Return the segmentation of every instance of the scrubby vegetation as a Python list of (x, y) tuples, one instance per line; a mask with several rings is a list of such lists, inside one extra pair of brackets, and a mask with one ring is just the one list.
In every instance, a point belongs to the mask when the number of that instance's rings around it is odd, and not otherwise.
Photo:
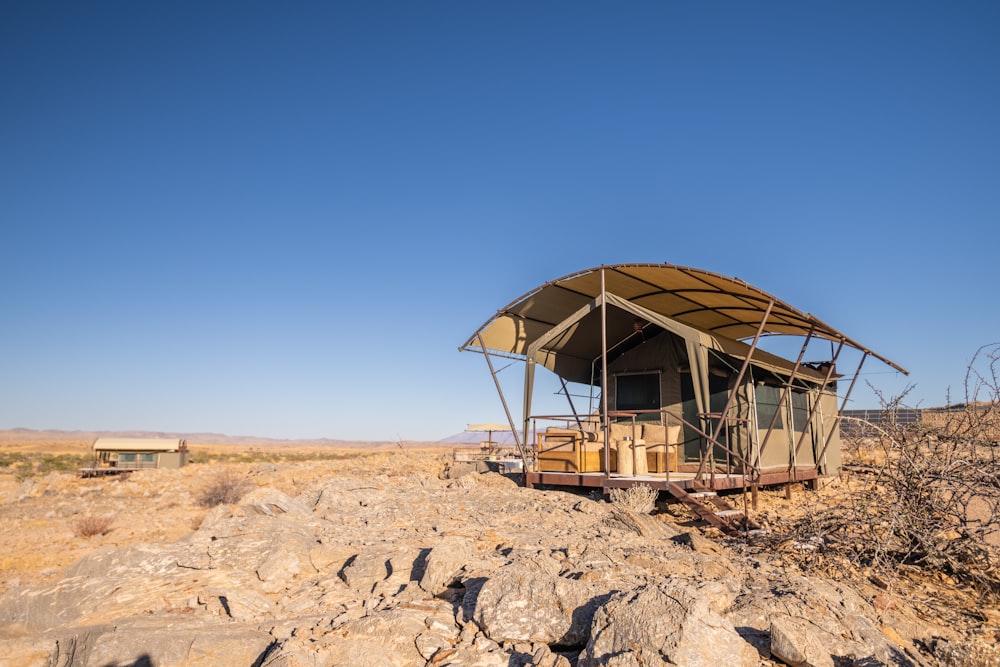
[[(249, 449), (199, 447), (191, 452), (188, 464), (253, 463), (294, 463), (314, 461), (336, 461), (371, 455), (371, 452), (361, 451), (288, 450), (247, 448)], [(52, 472), (76, 473), (79, 469), (92, 465), (93, 461), (89, 454), (51, 454), (0, 450), (0, 473), (12, 474), (20, 481)]]
[(75, 472), (80, 468), (90, 464), (91, 460), (90, 456), (68, 454), (52, 455), (37, 453), (29, 453), (0, 451), (0, 472), (6, 471), (14, 474), (17, 479), (21, 480), (55, 471), (60, 472)]
[(225, 450), (200, 447), (192, 449), (189, 460), (190, 464), (247, 463), (290, 463), (314, 461), (334, 461), (350, 459), (370, 455), (370, 452), (360, 451), (325, 451), (321, 450), (301, 451), (290, 451), (286, 452), (274, 449), (263, 450), (251, 448), (244, 450)]
[(78, 519), (74, 524), (74, 534), (78, 537), (83, 537), (87, 538), (101, 535), (105, 535), (111, 531), (113, 526), (113, 517), (109, 516), (85, 516)]
[(623, 489), (611, 489), (609, 496), (610, 500), (613, 504), (634, 512), (643, 514), (647, 514), (653, 510), (658, 496), (658, 491), (645, 484), (637, 484), (631, 487)]
[(851, 578), (859, 577), (884, 589), (890, 599), (896, 590), (930, 581), (937, 582), (928, 601), (942, 610), (950, 605), (945, 596), (955, 593), (969, 594), (987, 607), (1000, 605), (1000, 447), (997, 427), (1000, 422), (1000, 344), (979, 349), (968, 369), (965, 401), (919, 424), (901, 425), (893, 418), (905, 394), (883, 402), (883, 420), (862, 436), (845, 441), (845, 463), (841, 483), (843, 494), (775, 530), (765, 546), (775, 548), (792, 543), (789, 553), (804, 568)]
[(198, 504), (204, 507), (213, 507), (223, 504), (235, 504), (249, 491), (251, 484), (246, 478), (232, 471), (224, 471), (217, 474), (201, 492), (198, 498)]

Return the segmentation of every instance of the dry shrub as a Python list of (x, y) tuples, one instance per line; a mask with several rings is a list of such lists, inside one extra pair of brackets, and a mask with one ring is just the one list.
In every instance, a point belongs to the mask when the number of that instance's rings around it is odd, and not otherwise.
[(250, 487), (249, 481), (232, 471), (224, 471), (217, 474), (202, 491), (198, 498), (199, 505), (210, 508), (223, 504), (233, 504), (238, 502), (248, 491)]
[(891, 592), (899, 578), (927, 575), (977, 592), (988, 605), (1000, 601), (1000, 484), (1000, 449), (993, 438), (1000, 409), (1000, 385), (997, 381), (1000, 362), (1000, 344), (981, 348), (969, 364), (965, 403), (948, 418), (930, 425), (923, 423), (903, 426), (892, 419), (906, 393), (890, 400), (882, 398), (884, 420), (871, 430), (862, 442), (845, 448), (844, 471), (851, 490), (844, 502), (818, 508), (771, 538), (772, 546), (791, 537), (796, 545), (812, 545), (798, 551), (801, 565), (826, 569), (840, 563), (844, 572), (858, 568)]
[(631, 487), (623, 489), (611, 489), (609, 496), (612, 503), (617, 506), (641, 514), (647, 514), (653, 510), (658, 496), (658, 491), (645, 484), (638, 484)]
[(74, 534), (78, 537), (90, 537), (107, 534), (112, 530), (113, 518), (109, 516), (85, 516), (77, 520), (74, 524)]

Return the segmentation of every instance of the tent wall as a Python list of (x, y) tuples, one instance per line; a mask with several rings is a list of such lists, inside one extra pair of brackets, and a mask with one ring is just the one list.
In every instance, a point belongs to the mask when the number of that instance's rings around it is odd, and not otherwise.
[[(841, 442), (839, 424), (835, 418), (838, 413), (838, 400), (835, 391), (826, 391), (821, 396), (822, 403), (821, 408), (826, 423), (824, 431), (816, 446), (816, 456), (822, 455), (819, 461), (821, 474), (831, 476), (839, 474), (842, 464)], [(828, 434), (833, 431), (832, 438)], [(829, 446), (826, 444), (829, 436)], [(822, 451), (825, 446), (825, 453)]]
[[(783, 387), (771, 384), (760, 384), (755, 387), (755, 394), (758, 424), (757, 422), (758, 442), (761, 449), (757, 456), (760, 467), (765, 468), (790, 465), (792, 458), (792, 452), (798, 442), (798, 435), (791, 425), (791, 420), (794, 412), (790, 407), (787, 399), (782, 402)], [(768, 438), (768, 428), (776, 411), (778, 416)]]
[[(698, 361), (696, 373), (692, 374), (689, 349), (695, 346), (672, 332), (662, 332), (616, 358), (608, 366), (609, 407), (613, 410), (619, 406), (619, 383), (625, 375), (659, 374), (659, 408), (679, 416), (710, 434), (718, 424), (718, 419), (706, 417), (704, 413), (720, 413), (725, 407), (730, 392), (736, 392), (730, 408), (731, 420), (720, 434), (720, 439), (731, 451), (717, 446), (711, 453), (717, 464), (729, 463), (734, 470), (742, 470), (741, 457), (762, 468), (814, 465), (835, 422), (837, 403), (835, 389), (829, 388), (821, 394), (816, 386), (796, 388), (779, 407), (784, 388), (770, 371), (757, 371), (756, 376), (769, 376), (769, 383), (753, 381), (754, 372), (749, 373), (739, 388), (734, 385), (740, 360), (713, 352)], [(704, 439), (693, 429), (685, 426), (681, 462), (697, 462), (705, 447)], [(835, 433), (824, 457), (827, 474), (836, 474), (840, 466), (840, 436)], [(761, 448), (775, 410), (780, 413), (765, 448)], [(811, 423), (809, 417), (817, 400), (821, 403)], [(656, 423), (661, 421), (659, 416), (647, 415), (642, 419)]]
[[(609, 408), (614, 410), (618, 403), (617, 377), (628, 374), (659, 373), (660, 379), (659, 393), (661, 409), (667, 409), (679, 415), (681, 409), (681, 388), (678, 370), (681, 365), (687, 363), (680, 338), (668, 332), (659, 335), (641, 344), (608, 364), (609, 382), (608, 381)], [(646, 420), (656, 424), (661, 422), (661, 417), (648, 416)]]

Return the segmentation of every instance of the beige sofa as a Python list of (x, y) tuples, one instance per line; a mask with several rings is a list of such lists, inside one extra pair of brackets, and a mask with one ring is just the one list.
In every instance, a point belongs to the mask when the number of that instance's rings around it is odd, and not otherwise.
[(680, 425), (642, 424), (642, 438), (645, 442), (647, 465), (650, 473), (673, 471), (678, 471), (678, 450), (682, 442), (682, 429)]
[[(562, 472), (571, 473), (604, 472), (603, 434), (598, 430), (589, 430), (549, 427), (542, 433), (537, 434), (537, 456), (539, 471), (544, 472)], [(642, 428), (637, 426), (634, 432), (631, 424), (616, 424), (610, 426), (611, 447), (609, 454), (611, 472), (618, 472), (618, 460), (617, 443), (627, 437), (632, 438), (635, 431), (637, 438)]]

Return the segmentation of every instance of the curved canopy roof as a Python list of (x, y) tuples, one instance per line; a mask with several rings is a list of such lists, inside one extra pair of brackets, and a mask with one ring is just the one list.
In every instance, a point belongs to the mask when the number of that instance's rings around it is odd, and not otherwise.
[(124, 438), (102, 437), (96, 439), (93, 445), (93, 450), (104, 451), (142, 451), (151, 452), (156, 451), (167, 452), (178, 451), (185, 441), (179, 439), (149, 438)]
[[(557, 372), (560, 365), (553, 357), (567, 355), (588, 364), (601, 352), (594, 350), (595, 324), (599, 326), (599, 310), (596, 306), (601, 294), (601, 274), (603, 269), (606, 292), (647, 312), (665, 318), (723, 341), (747, 340), (755, 336), (771, 305), (761, 335), (813, 336), (845, 344), (876, 357), (898, 371), (907, 373), (902, 367), (870, 350), (812, 315), (801, 311), (742, 280), (698, 269), (667, 264), (618, 264), (587, 269), (551, 281), (525, 294), (501, 309), (462, 345), (461, 350), (481, 351), (479, 336), (487, 350), (516, 357), (533, 356)], [(619, 308), (614, 318), (609, 310), (607, 329), (609, 349), (633, 334), (635, 315)], [(556, 330), (563, 322), (589, 307), (591, 311), (564, 330)], [(539, 358), (539, 349), (544, 351), (544, 359)], [(561, 374), (566, 378), (577, 373)]]

